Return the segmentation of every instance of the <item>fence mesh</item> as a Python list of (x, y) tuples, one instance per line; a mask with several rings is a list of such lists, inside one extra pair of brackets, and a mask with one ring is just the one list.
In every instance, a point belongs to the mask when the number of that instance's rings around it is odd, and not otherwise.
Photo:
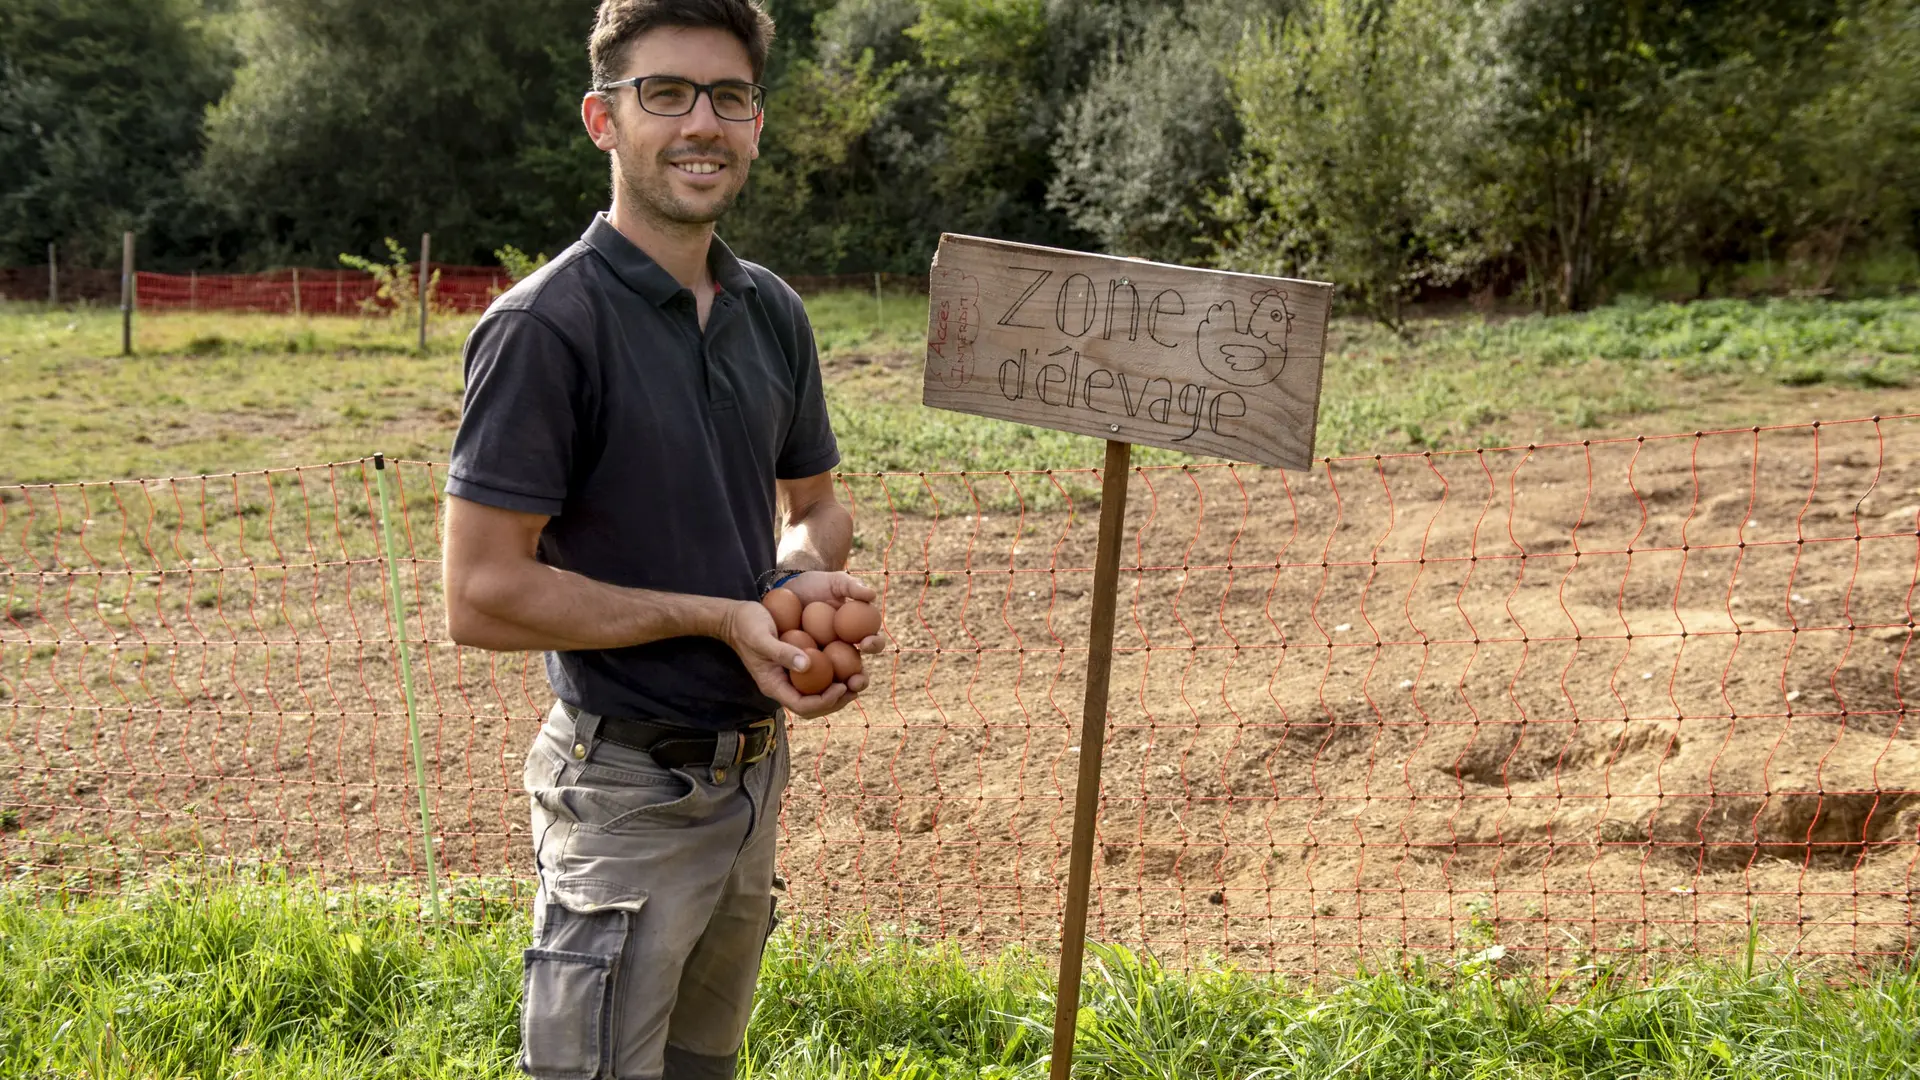
[[(377, 284), (368, 273), (354, 270), (287, 270), (250, 274), (166, 274), (142, 271), (137, 274), (136, 299), (141, 310), (212, 310), (315, 315), (358, 315), (374, 307), (390, 306), (377, 297)], [(430, 264), (430, 274), (437, 275), (429, 291), (429, 302), (437, 311), (478, 312), (513, 284), (504, 269)]]
[[(247, 274), (136, 272), (136, 304), (143, 310), (197, 310), (319, 315), (357, 315), (385, 303), (376, 299), (377, 284), (371, 275), (355, 269), (285, 269)], [(118, 270), (63, 267), (50, 275), (50, 267), (0, 268), (0, 298), (42, 302), (55, 292), (62, 302), (119, 303), (120, 281)], [(480, 312), (513, 283), (504, 268), (431, 263), (429, 272), (439, 274), (429, 296), (434, 309), (448, 312)], [(841, 289), (906, 291), (924, 294), (927, 283), (926, 275), (866, 274), (788, 276), (785, 280), (804, 295)]]
[[(1090, 935), (1192, 966), (1222, 957), (1246, 969), (1320, 976), (1403, 951), (1489, 960), (1550, 976), (1627, 956), (1759, 951), (1846, 966), (1913, 958), (1920, 854), (1920, 745), (1907, 714), (1920, 553), (1920, 420), (1905, 417), (1529, 447), (1324, 459), (1305, 475), (1237, 465), (1136, 468), (1131, 481)], [(8, 875), (67, 890), (110, 888), (184, 863), (277, 867), (342, 883), (407, 880), (424, 873), (371, 464), (364, 461), (246, 474), (0, 489), (0, 856)], [(1067, 857), (1097, 516), (1097, 470), (843, 475), (838, 485), (858, 524), (853, 566), (877, 586), (895, 649), (872, 667), (876, 684), (846, 711), (793, 725), (794, 769), (782, 820), (785, 905), (823, 926), (871, 925), (982, 949), (1057, 942)], [(396, 544), (440, 860), (458, 883), (505, 878), (524, 902), (531, 869), (520, 767), (549, 697), (536, 656), (479, 653), (445, 641), (438, 583), (441, 465), (393, 463)]]

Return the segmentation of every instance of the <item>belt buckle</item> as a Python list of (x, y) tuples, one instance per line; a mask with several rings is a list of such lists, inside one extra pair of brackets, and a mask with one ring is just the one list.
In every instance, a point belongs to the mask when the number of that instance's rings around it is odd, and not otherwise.
[[(776, 719), (772, 717), (765, 717), (750, 724), (740, 730), (736, 748), (735, 767), (752, 764), (764, 759), (771, 751), (775, 742)], [(759, 752), (751, 757), (746, 757), (746, 750), (749, 739), (749, 734), (757, 729), (764, 730), (765, 736)]]

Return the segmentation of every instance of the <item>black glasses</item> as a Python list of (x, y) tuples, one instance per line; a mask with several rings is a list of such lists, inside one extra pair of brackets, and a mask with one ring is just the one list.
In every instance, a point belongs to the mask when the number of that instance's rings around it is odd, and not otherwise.
[(678, 77), (657, 75), (631, 78), (605, 84), (603, 91), (630, 85), (636, 87), (640, 105), (646, 112), (665, 117), (685, 116), (692, 111), (700, 94), (706, 93), (716, 116), (728, 121), (750, 121), (760, 115), (764, 107), (765, 89), (758, 84), (737, 80), (726, 80), (709, 84), (698, 83)]

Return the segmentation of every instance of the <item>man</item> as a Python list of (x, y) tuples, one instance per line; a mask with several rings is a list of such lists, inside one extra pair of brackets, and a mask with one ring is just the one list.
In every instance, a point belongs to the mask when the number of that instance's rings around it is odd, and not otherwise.
[(787, 679), (806, 664), (803, 652), (780, 641), (759, 596), (776, 582), (808, 601), (872, 600), (872, 591), (845, 573), (852, 519), (836, 501), (829, 471), (838, 461), (810, 327), (795, 293), (766, 269), (736, 260), (712, 229), (745, 184), (763, 123), (760, 77), (774, 27), (752, 0), (603, 0), (590, 42), (594, 84), (581, 109), (588, 135), (612, 159), (613, 202), (576, 245), (497, 300), (467, 341), (465, 408), (449, 471), (445, 558), (449, 632), (456, 642), (493, 650), (544, 650), (556, 701), (526, 761), (538, 876), (533, 947), (526, 951), (521, 1068), (536, 1077), (699, 1080), (732, 1077), (774, 908), (773, 845), (789, 760), (780, 710), (803, 719), (832, 713), (866, 685), (862, 674), (805, 697)]

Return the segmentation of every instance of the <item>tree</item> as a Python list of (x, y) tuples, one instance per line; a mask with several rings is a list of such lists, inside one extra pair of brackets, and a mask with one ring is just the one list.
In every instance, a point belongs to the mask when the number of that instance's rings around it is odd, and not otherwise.
[(1226, 62), (1251, 23), (1262, 15), (1276, 15), (1286, 5), (1213, 2), (1158, 12), (1097, 66), (1086, 87), (1064, 108), (1054, 139), (1048, 202), (1112, 253), (1177, 262), (1196, 262), (1212, 250), (1205, 237), (1213, 223), (1203, 212), (1204, 197), (1224, 182), (1241, 138), (1241, 127), (1229, 91)]
[(720, 226), (730, 242), (745, 255), (786, 268), (834, 271), (867, 255), (861, 248), (869, 237), (859, 222), (838, 214), (813, 212), (836, 203), (844, 191), (848, 157), (892, 99), (890, 84), (901, 68), (876, 72), (870, 49), (849, 65), (824, 66), (804, 57), (791, 63), (770, 90), (759, 158), (752, 166), (750, 182), (731, 216)]
[[(1920, 224), (1920, 76), (1920, 7), (1894, 0), (1865, 0), (1851, 6), (1820, 58), (1831, 78), (1795, 111), (1788, 124), (1786, 160), (1791, 163), (1790, 221), (1816, 267), (1816, 286), (1823, 288), (1832, 280), (1846, 251), (1884, 237), (1898, 237)], [(1908, 236), (1919, 247), (1920, 231)]]
[(1328, 278), (1345, 297), (1398, 331), (1406, 304), (1424, 284), (1453, 282), (1479, 258), (1447, 164), (1461, 155), (1458, 119), (1472, 98), (1461, 83), (1468, 68), (1466, 41), (1475, 25), (1473, 9), (1436, 0), (1401, 0), (1383, 8), (1354, 0), (1316, 0), (1278, 26), (1268, 25), (1251, 34), (1229, 64), (1228, 76), (1244, 132), (1241, 153), (1224, 192), (1209, 202), (1224, 231), (1217, 257), (1226, 266), (1255, 272)]
[(1623, 219), (1634, 195), (1634, 183), (1656, 154), (1662, 108), (1674, 69), (1687, 67), (1698, 41), (1694, 31), (1699, 11), (1712, 6), (1669, 0), (1596, 3), (1591, 0), (1510, 0), (1493, 15), (1488, 43), (1475, 62), (1493, 76), (1482, 103), (1471, 111), (1475, 128), (1461, 145), (1470, 163), (1471, 184), (1484, 192), (1482, 225), (1497, 244), (1519, 254), (1536, 297), (1548, 308), (1583, 310), (1596, 303), (1603, 285), (1628, 251)]
[(1643, 134), (1625, 218), (1626, 242), (1641, 268), (1689, 269), (1694, 275), (1695, 295), (1705, 297), (1728, 266), (1767, 255), (1788, 230), (1788, 205), (1795, 149), (1788, 144), (1792, 116), (1835, 78), (1825, 52), (1839, 14), (1838, 4), (1804, 0), (1751, 0), (1737, 5), (1690, 5), (1674, 28), (1674, 43), (1664, 51), (1650, 127)]
[(0, 260), (13, 263), (43, 261), (47, 242), (58, 242), (74, 262), (117, 265), (122, 230), (142, 232), (143, 262), (159, 266), (190, 255), (204, 241), (184, 179), (201, 155), (201, 114), (227, 87), (236, 60), (216, 13), (191, 0), (0, 0)]
[(332, 259), (342, 251), (370, 251), (381, 237), (433, 231), (436, 254), (448, 260), (478, 260), (503, 244), (544, 251), (571, 240), (606, 198), (608, 165), (579, 131), (578, 106), (590, 79), (584, 43), (593, 15), (593, 5), (561, 0), (245, 0), (240, 33), (245, 62), (231, 91), (208, 115), (208, 150), (196, 178), (201, 191), (228, 211), (234, 226), (230, 256), (258, 263), (297, 257)]
[[(727, 236), (754, 237), (753, 247), (778, 269), (797, 272), (893, 271), (924, 272), (941, 231), (974, 232), (1030, 242), (1081, 245), (1088, 239), (1044, 201), (1052, 170), (1048, 152), (1057, 111), (1105, 47), (1125, 5), (1080, 3), (1075, 0), (998, 0), (978, 5), (957, 0), (839, 0), (815, 19), (813, 68), (795, 63), (796, 84), (775, 87), (789, 101), (770, 113), (764, 156), (771, 159), (766, 191), (757, 175), (742, 202), (742, 219), (726, 225)], [(861, 122), (831, 125), (845, 140), (826, 169), (808, 162), (803, 214), (786, 184), (799, 160), (783, 149), (792, 137), (815, 146), (826, 131), (818, 121), (835, 116)], [(822, 117), (796, 117), (793, 106), (803, 100)]]

